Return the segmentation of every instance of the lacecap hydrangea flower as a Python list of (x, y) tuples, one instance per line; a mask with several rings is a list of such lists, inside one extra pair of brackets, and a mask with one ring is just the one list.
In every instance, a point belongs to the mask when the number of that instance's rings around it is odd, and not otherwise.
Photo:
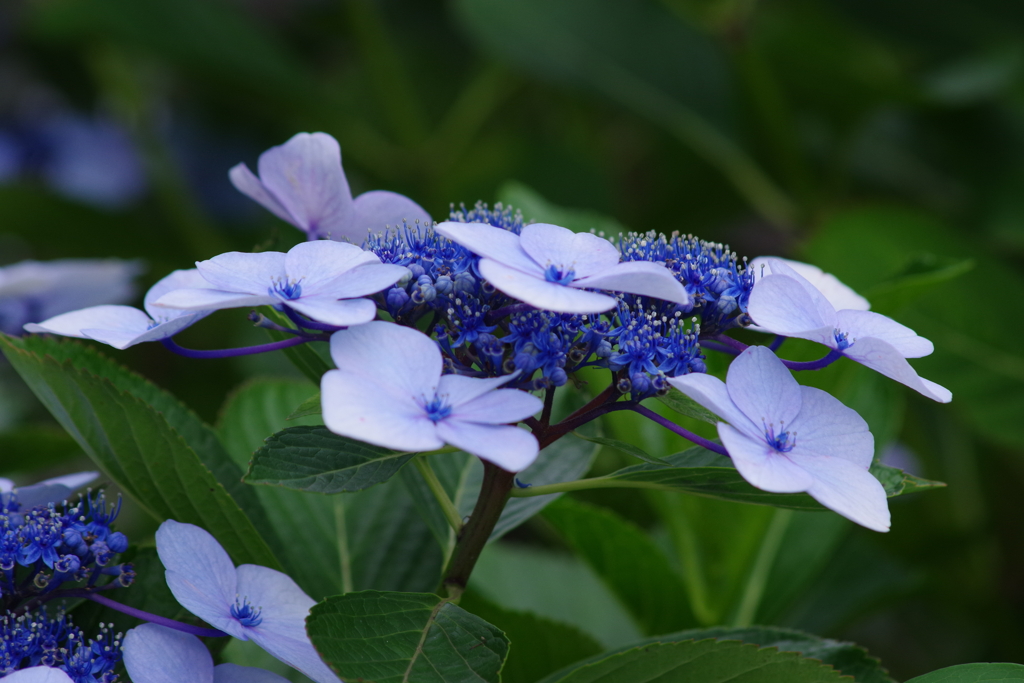
[(230, 170), (229, 177), (237, 189), (262, 205), (274, 214), (306, 233), (309, 240), (326, 238), (338, 241), (346, 240), (358, 244), (362, 243), (369, 231), (380, 232), (387, 225), (401, 225), (403, 221), (430, 224), (431, 218), (427, 212), (407, 197), (388, 191), (370, 191), (353, 198), (342, 167), (340, 147), (331, 135), (320, 133), (298, 133), (285, 143), (261, 154), (258, 163), (259, 178), (242, 162)]

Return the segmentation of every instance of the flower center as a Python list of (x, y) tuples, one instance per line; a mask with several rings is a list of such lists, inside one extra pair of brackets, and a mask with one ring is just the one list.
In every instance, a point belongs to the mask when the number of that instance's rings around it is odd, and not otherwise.
[(849, 340), (848, 333), (843, 332), (838, 329), (834, 329), (833, 336), (837, 345), (836, 348), (838, 351), (842, 351), (853, 345), (854, 341)]
[(286, 300), (294, 300), (300, 298), (302, 294), (301, 278), (296, 281), (291, 280), (287, 281), (283, 280), (276, 280), (268, 290), (268, 294), (279, 297)]
[(447, 395), (442, 396), (435, 393), (434, 397), (430, 401), (426, 401), (423, 406), (427, 416), (432, 422), (436, 423), (448, 417), (452, 411), (452, 407), (448, 404)]
[(237, 594), (235, 603), (230, 610), (231, 615), (240, 622), (243, 626), (250, 627), (258, 626), (262, 621), (261, 612), (261, 608), (255, 608), (249, 602), (247, 597), (240, 600)]
[(789, 452), (796, 446), (796, 433), (791, 433), (784, 430), (784, 423), (780, 423), (780, 427), (783, 431), (778, 434), (775, 433), (775, 427), (774, 423), (765, 425), (763, 420), (766, 441), (773, 449), (781, 453)]
[(551, 264), (545, 270), (545, 281), (565, 286), (569, 285), (575, 278), (575, 271), (571, 267), (564, 270), (562, 267)]

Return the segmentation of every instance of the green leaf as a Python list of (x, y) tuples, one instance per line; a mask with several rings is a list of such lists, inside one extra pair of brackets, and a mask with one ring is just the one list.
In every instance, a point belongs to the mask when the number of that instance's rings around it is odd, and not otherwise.
[(610, 447), (649, 463), (656, 465), (668, 465), (668, 463), (662, 459), (651, 456), (642, 449), (632, 444), (611, 438), (596, 436), (588, 436), (577, 432), (573, 432), (574, 435), (584, 440), (601, 445)]
[(414, 454), (392, 451), (337, 435), (322, 426), (289, 427), (267, 438), (265, 445), (254, 454), (245, 481), (254, 484), (281, 486), (311, 493), (331, 494), (359, 491), (388, 480), (413, 458)]
[(972, 663), (949, 667), (910, 679), (905, 683), (1008, 683), (1024, 681), (1024, 665), (1013, 663)]
[(500, 630), (457, 606), (432, 594), (366, 591), (327, 599), (313, 607), (307, 620), (307, 630), (315, 647), (325, 661), (345, 680), (365, 680), (377, 683), (394, 683), (426, 681), (441, 683), (485, 682), (496, 683), (509, 648), (508, 640)]
[[(254, 486), (278, 535), (289, 540), (290, 551), (283, 559), (288, 572), (308, 594), (317, 599), (334, 594), (366, 589), (409, 591), (429, 590), (437, 586), (442, 559), (429, 530), (419, 517), (404, 487), (397, 483), (341, 496), (325, 496), (274, 486)], [(302, 380), (262, 379), (247, 383), (234, 392), (222, 410), (219, 429), (225, 444), (235, 461), (245, 464), (264, 443), (264, 437), (286, 427), (288, 413), (309, 391), (309, 384)], [(314, 423), (313, 418), (307, 417), (299, 421)]]
[(657, 396), (657, 399), (676, 412), (711, 424), (716, 424), (721, 421), (717, 416), (674, 387), (671, 387), (668, 393), (662, 396)]
[(290, 421), (304, 417), (313, 416), (321, 417), (322, 411), (320, 392), (317, 392), (315, 395), (308, 398), (301, 403), (293, 412), (288, 415), (286, 419)]
[[(280, 565), (265, 539), (274, 537), (256, 495), (238, 482), (230, 483), (231, 472), (240, 473), (209, 428), (165, 392), (79, 343), (38, 337), (16, 339), (0, 335), (0, 348), (47, 408), (102, 470), (142, 507), (159, 520), (172, 519), (204, 527), (219, 540), (236, 563), (253, 563), (280, 569)], [(265, 535), (258, 532), (253, 520), (259, 521)]]
[(531, 683), (574, 662), (600, 653), (603, 649), (592, 637), (573, 626), (548, 619), (529, 612), (513, 610), (502, 607), (486, 599), (477, 593), (470, 591), (461, 597), (459, 606), (499, 628), (511, 643), (509, 654), (501, 673), (501, 683)]
[(527, 222), (549, 223), (561, 226), (577, 232), (588, 232), (592, 230), (612, 238), (627, 231), (626, 227), (613, 218), (604, 215), (598, 212), (584, 209), (571, 209), (558, 206), (550, 202), (533, 189), (517, 181), (508, 181), (500, 187), (497, 194), (499, 201), (522, 211), (524, 218)]
[(685, 681), (689, 683), (723, 683), (727, 681), (747, 681), (759, 683), (825, 683), (849, 681), (836, 670), (813, 659), (802, 658), (799, 654), (733, 641), (720, 641), (708, 639), (699, 641), (657, 642), (610, 654), (605, 653), (543, 679), (540, 683), (649, 683), (665, 681)]
[(889, 315), (899, 311), (935, 287), (961, 276), (972, 270), (976, 264), (973, 259), (941, 257), (928, 253), (919, 255), (907, 264), (899, 275), (868, 290), (865, 295), (871, 303), (873, 311)]
[(682, 581), (672, 568), (664, 554), (641, 529), (609, 510), (565, 498), (547, 507), (543, 517), (552, 524), (579, 556), (584, 559), (633, 615), (647, 634), (662, 633), (698, 625), (689, 605), (687, 593)]
[[(647, 464), (631, 466), (601, 477), (579, 481), (576, 489), (610, 488), (619, 486), (681, 491), (728, 500), (796, 509), (821, 510), (826, 509), (807, 494), (776, 494), (757, 489), (744, 480), (728, 458), (698, 446), (666, 457), (667, 466)], [(945, 486), (941, 483), (918, 478), (891, 467), (875, 463), (870, 471), (880, 480), (889, 497), (924, 489)]]

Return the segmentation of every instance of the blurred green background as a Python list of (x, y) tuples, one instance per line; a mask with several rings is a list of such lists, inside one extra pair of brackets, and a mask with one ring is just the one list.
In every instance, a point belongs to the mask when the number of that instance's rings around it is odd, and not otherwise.
[[(353, 192), (387, 188), (409, 195), (441, 220), (452, 203), (511, 201), (527, 216), (582, 228), (678, 231), (725, 242), (742, 255), (780, 254), (816, 263), (867, 296), (876, 307), (935, 341), (936, 353), (915, 363), (921, 374), (952, 389), (955, 402), (944, 407), (843, 365), (827, 386), (866, 416), (886, 454), (919, 475), (948, 482), (949, 488), (892, 501), (893, 531), (884, 537), (819, 514), (782, 551), (756, 618), (866, 645), (900, 679), (964, 661), (1024, 661), (1024, 506), (1024, 194), (1024, 4), (994, 0), (773, 0), (450, 0), (5, 0), (0, 3), (0, 153), (0, 258), (0, 266), (27, 258), (114, 256), (146, 260), (144, 284), (227, 249), (287, 248), (302, 236), (233, 190), (226, 170), (301, 131), (325, 131), (338, 138)], [(570, 571), (549, 518), (526, 527), (480, 566), (488, 599), (513, 607), (556, 610), (541, 588)], [(171, 356), (154, 344), (116, 355), (214, 421), (226, 394), (250, 376), (293, 372), (280, 357), (201, 362)], [(672, 533), (672, 515), (685, 513), (701, 527), (707, 554), (727, 558), (741, 526), (757, 538), (768, 522), (756, 507), (618, 493), (583, 497), (648, 530), (655, 540)], [(0, 369), (0, 474), (59, 464), (76, 451), (6, 365)], [(203, 349), (262, 341), (237, 312), (221, 314), (182, 335), (185, 344)], [(56, 150), (40, 123), (63, 117), (120, 131), (109, 141)], [(600, 629), (620, 613), (596, 599), (585, 607), (603, 616), (564, 616)], [(70, 163), (85, 180), (116, 179), (100, 186), (60, 184), (51, 169)], [(620, 438), (637, 438), (635, 423), (608, 426)], [(604, 452), (596, 467), (615, 468), (619, 455)], [(611, 626), (601, 643), (614, 644), (623, 634)]]

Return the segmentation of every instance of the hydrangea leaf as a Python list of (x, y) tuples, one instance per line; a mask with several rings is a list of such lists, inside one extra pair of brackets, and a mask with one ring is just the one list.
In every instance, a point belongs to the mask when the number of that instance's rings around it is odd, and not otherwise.
[(1024, 681), (1024, 665), (1013, 663), (970, 663), (944, 668), (909, 680), (905, 683), (1013, 683)]
[(55, 418), (115, 483), (158, 520), (173, 519), (202, 526), (216, 536), (236, 563), (252, 563), (279, 569), (280, 565), (266, 539), (275, 537), (255, 493), (239, 486), (236, 498), (219, 479), (241, 471), (216, 441), (216, 435), (169, 395), (139, 377), (76, 342), (59, 342), (45, 338), (14, 339), (0, 336), (0, 348)]
[(296, 420), (304, 417), (315, 416), (319, 419), (322, 413), (322, 409), (320, 391), (301, 402), (286, 418), (289, 421)]
[(873, 311), (889, 315), (896, 313), (937, 286), (961, 276), (972, 270), (975, 265), (975, 260), (947, 257), (940, 257), (933, 254), (920, 254), (903, 268), (902, 272), (890, 279), (876, 285), (867, 291), (867, 297), (871, 302)]
[(246, 483), (280, 486), (312, 493), (331, 494), (359, 491), (388, 480), (410, 461), (414, 454), (393, 451), (337, 435), (322, 426), (305, 426), (288, 428), (267, 438), (265, 445), (254, 454), (245, 478)]
[(438, 596), (424, 593), (396, 593), (365, 591), (329, 598), (313, 607), (307, 620), (307, 630), (314, 645), (325, 661), (345, 680), (365, 680), (377, 683), (401, 683), (416, 681), (431, 681), (437, 683), (498, 683), (501, 669), (509, 650), (509, 641), (499, 629)]
[(837, 683), (850, 680), (832, 667), (792, 652), (781, 652), (774, 648), (760, 648), (756, 645), (731, 640), (723, 641), (707, 639), (675, 642), (656, 642), (635, 647), (615, 653), (605, 653), (543, 679), (540, 683), (647, 683), (655, 681), (677, 680), (692, 683), (721, 683), (725, 681), (751, 680), (760, 683)]
[[(285, 561), (289, 573), (307, 593), (316, 599), (332, 594), (368, 589), (408, 591), (429, 590), (437, 585), (442, 558), (428, 528), (420, 518), (403, 486), (391, 485), (339, 496), (312, 495), (278, 486), (253, 486), (263, 504), (274, 527), (282, 538), (288, 538), (293, 548), (301, 548), (302, 552), (289, 554)], [(262, 379), (243, 384), (225, 403), (218, 426), (223, 441), (236, 462), (246, 465), (254, 452), (264, 444), (264, 437), (288, 426), (289, 412), (295, 404), (309, 393), (309, 385), (302, 380)], [(300, 425), (317, 422), (308, 416), (299, 420)]]
[(575, 551), (602, 579), (632, 614), (645, 633), (656, 634), (699, 625), (690, 608), (686, 589), (681, 579), (672, 568), (666, 556), (641, 529), (609, 510), (562, 497), (544, 510), (544, 516)]
[(596, 436), (588, 436), (577, 432), (573, 432), (575, 436), (584, 440), (597, 444), (613, 448), (648, 463), (656, 465), (666, 465), (670, 464), (659, 458), (652, 456), (642, 449), (637, 446), (626, 442), (611, 438)]

